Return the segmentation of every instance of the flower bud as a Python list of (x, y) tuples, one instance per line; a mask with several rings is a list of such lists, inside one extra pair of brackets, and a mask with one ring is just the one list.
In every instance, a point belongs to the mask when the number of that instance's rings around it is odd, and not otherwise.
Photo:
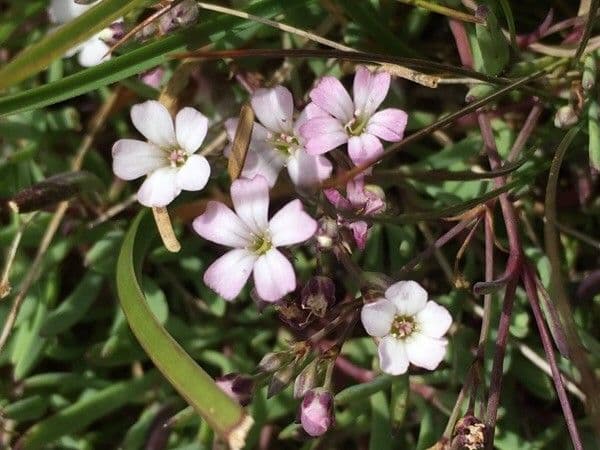
[(293, 394), (294, 398), (298, 399), (303, 397), (309, 390), (315, 387), (317, 375), (317, 371), (318, 361), (315, 359), (303, 369), (301, 373), (297, 376), (294, 385)]
[(314, 276), (303, 286), (301, 293), (301, 307), (310, 311), (318, 317), (323, 318), (325, 315), (327, 308), (335, 302), (335, 286), (333, 282), (330, 278), (322, 276)]
[(333, 395), (328, 391), (322, 388), (317, 388), (311, 390), (306, 393), (302, 401), (300, 409), (300, 421), (303, 428), (310, 436), (315, 437), (323, 435), (335, 423), (334, 410), (334, 402)]
[(267, 392), (267, 398), (270, 398), (279, 393), (289, 385), (294, 375), (296, 369), (295, 364), (290, 364), (275, 372), (269, 384)]
[(460, 448), (464, 448), (470, 450), (480, 450), (484, 448), (485, 440), (484, 429), (485, 431), (485, 425), (475, 416), (468, 414), (459, 420), (456, 425), (454, 430), (453, 447)]
[(558, 109), (555, 115), (554, 120), (554, 124), (557, 128), (564, 129), (570, 128), (578, 122), (579, 118), (573, 107), (570, 105), (565, 105)]
[(194, 0), (184, 0), (173, 7), (159, 19), (159, 29), (160, 33), (165, 34), (174, 30), (181, 26), (185, 26), (191, 24), (198, 18), (199, 12), (199, 8)]
[(216, 379), (215, 381), (219, 388), (242, 406), (245, 406), (249, 404), (252, 398), (253, 385), (253, 381), (251, 377), (246, 375), (235, 373), (230, 373)]
[(259, 370), (263, 372), (274, 372), (277, 370), (290, 360), (290, 355), (286, 352), (273, 352), (265, 354), (261, 360), (258, 365)]
[(321, 249), (328, 249), (332, 247), (337, 239), (339, 231), (338, 226), (335, 220), (329, 218), (323, 217), (319, 222), (319, 226), (316, 233), (316, 241), (318, 245)]

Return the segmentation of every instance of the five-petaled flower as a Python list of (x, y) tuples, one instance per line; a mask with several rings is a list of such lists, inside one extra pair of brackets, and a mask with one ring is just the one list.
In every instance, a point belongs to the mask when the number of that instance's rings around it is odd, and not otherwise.
[(318, 223), (304, 211), (300, 200), (292, 200), (268, 220), (269, 188), (267, 181), (264, 177), (258, 175), (250, 180), (241, 178), (232, 183), (230, 191), (235, 213), (221, 202), (209, 201), (205, 212), (194, 220), (193, 228), (202, 237), (213, 242), (234, 248), (214, 262), (204, 273), (204, 282), (212, 289), (227, 300), (232, 300), (239, 294), (252, 272), (257, 293), (261, 299), (271, 302), (279, 300), (296, 288), (296, 279), (293, 267), (288, 259), (276, 248), (304, 242), (314, 235)]
[(427, 301), (429, 295), (416, 281), (400, 281), (389, 287), (385, 293), (385, 297), (362, 307), (361, 318), (364, 327), (369, 335), (379, 338), (378, 350), (381, 369), (386, 373), (393, 375), (398, 375), (406, 372), (410, 362), (416, 366), (432, 370), (436, 368), (444, 358), (447, 344), (447, 340), (443, 337), (448, 330), (452, 322), (451, 316), (445, 308), (432, 301)]
[[(310, 105), (303, 111), (295, 122), (293, 118), (294, 112), (293, 97), (289, 90), (279, 85), (270, 89), (257, 89), (253, 94), (251, 100), (252, 107), (260, 123), (254, 123), (250, 145), (242, 173), (244, 177), (251, 178), (258, 174), (266, 178), (271, 188), (275, 183), (282, 167), (286, 166), (291, 180), (296, 186), (304, 188), (318, 185), (323, 180), (329, 177), (332, 170), (332, 166), (329, 160), (322, 156), (308, 154), (305, 149), (303, 139), (299, 133), (300, 127), (310, 118), (318, 116), (326, 116), (324, 112), (314, 105)], [(233, 140), (238, 123), (238, 119), (228, 119), (225, 124), (229, 139)]]
[(360, 65), (356, 71), (353, 86), (354, 101), (339, 80), (331, 76), (321, 78), (314, 89), (309, 93), (313, 103), (326, 113), (308, 119), (300, 128), (300, 133), (306, 141), (305, 147), (309, 154), (316, 155), (325, 153), (347, 142), (349, 156), (356, 165), (372, 160), (383, 153), (383, 146), (380, 139), (396, 143), (402, 139), (407, 120), (407, 114), (400, 109), (390, 108), (375, 112), (385, 98), (389, 89), (391, 78), (389, 73), (383, 72), (374, 73)]
[[(110, 59), (110, 46), (117, 42), (124, 34), (123, 20), (119, 19), (107, 27), (84, 42), (69, 50), (65, 56), (70, 57), (77, 53), (79, 64), (85, 67), (91, 67)], [(59, 25), (67, 23), (84, 13), (88, 9), (94, 5), (92, 4), (84, 5), (75, 3), (73, 0), (52, 0), (48, 10), (50, 21), (54, 24)]]
[(367, 221), (347, 219), (342, 216), (344, 212), (357, 214), (367, 216), (375, 215), (381, 212), (385, 209), (384, 194), (379, 187), (368, 188), (364, 185), (364, 176), (359, 176), (347, 183), (346, 192), (346, 197), (342, 196), (339, 191), (331, 188), (324, 190), (324, 194), (329, 201), (342, 214), (338, 215), (338, 225), (344, 226), (350, 230), (359, 249), (364, 250), (366, 244), (369, 227)]
[(138, 201), (145, 206), (154, 207), (163, 207), (170, 203), (182, 190), (195, 191), (201, 190), (207, 183), (210, 173), (210, 167), (205, 157), (194, 154), (200, 147), (207, 133), (208, 119), (198, 111), (189, 107), (183, 108), (177, 113), (174, 123), (166, 107), (157, 101), (149, 101), (131, 107), (131, 118), (134, 125), (148, 140), (148, 142), (130, 139), (121, 139), (114, 144), (112, 150), (114, 172), (120, 179), (129, 180), (148, 175), (137, 194)]

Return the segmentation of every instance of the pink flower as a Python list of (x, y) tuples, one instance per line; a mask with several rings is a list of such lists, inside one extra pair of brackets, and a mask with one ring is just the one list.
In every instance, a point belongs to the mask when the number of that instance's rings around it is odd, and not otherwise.
[(443, 337), (450, 327), (452, 322), (452, 317), (445, 308), (432, 301), (427, 301), (429, 295), (416, 281), (400, 281), (389, 287), (385, 293), (385, 297), (363, 306), (361, 313), (361, 319), (364, 327), (368, 334), (379, 339), (378, 351), (381, 368), (383, 372), (393, 375), (399, 375), (407, 372), (409, 363), (433, 371), (443, 359), (446, 351), (447, 341)]
[(306, 141), (306, 151), (313, 155), (323, 154), (347, 142), (350, 159), (357, 165), (377, 157), (383, 153), (383, 146), (380, 139), (396, 143), (402, 139), (407, 120), (407, 114), (400, 109), (390, 108), (375, 112), (385, 98), (389, 89), (391, 76), (385, 72), (373, 73), (363, 66), (358, 66), (355, 76), (353, 87), (354, 101), (339, 80), (330, 76), (322, 77), (310, 94), (311, 101), (327, 114), (310, 118), (300, 129), (300, 133)]
[[(303, 187), (315, 186), (331, 175), (332, 165), (325, 157), (310, 155), (305, 151), (303, 140), (299, 134), (299, 128), (311, 117), (318, 115), (323, 116), (324, 112), (314, 106), (305, 108), (294, 124), (294, 109), (292, 95), (289, 90), (281, 86), (270, 89), (258, 89), (252, 94), (251, 102), (254, 112), (260, 123), (254, 123), (250, 147), (242, 173), (243, 177), (250, 178), (261, 174), (268, 182), (270, 187), (274, 185), (283, 166), (286, 166), (291, 179), (296, 186)], [(229, 119), (225, 124), (229, 140), (233, 140), (238, 123), (238, 119)]]
[(335, 423), (334, 406), (334, 399), (332, 393), (322, 388), (310, 389), (305, 395), (300, 406), (300, 419), (302, 427), (310, 436), (315, 437), (320, 436), (327, 432)]
[(131, 118), (134, 125), (142, 135), (147, 138), (148, 142), (130, 139), (121, 139), (114, 144), (112, 150), (114, 172), (120, 179), (131, 180), (147, 175), (146, 179), (139, 190), (137, 196), (140, 203), (149, 207), (163, 207), (170, 203), (182, 190), (195, 191), (203, 189), (209, 179), (210, 167), (205, 157), (194, 154), (200, 147), (207, 133), (208, 119), (194, 108), (186, 107), (179, 111), (174, 123), (166, 107), (157, 101), (148, 101), (131, 107)]
[(194, 220), (193, 225), (195, 231), (204, 238), (213, 242), (234, 248), (213, 263), (204, 274), (204, 283), (227, 300), (232, 300), (239, 294), (252, 272), (257, 293), (264, 301), (275, 302), (296, 288), (296, 280), (294, 270), (291, 264), (277, 248), (306, 241), (316, 232), (317, 222), (304, 212), (302, 204), (299, 200), (291, 201), (280, 210), (268, 222), (269, 193), (267, 180), (260, 175), (252, 179), (238, 179), (231, 184), (231, 195), (235, 213), (222, 203), (213, 201), (209, 202), (205, 212)]
[[(362, 215), (375, 215), (381, 212), (385, 209), (384, 194), (374, 189), (370, 190), (365, 187), (364, 182), (364, 177), (358, 177), (347, 183), (346, 192), (347, 197), (343, 197), (336, 189), (325, 189), (324, 193), (327, 199), (341, 212), (349, 212)], [(352, 231), (354, 239), (360, 250), (365, 249), (368, 231), (368, 226), (367, 222), (361, 220), (355, 221), (343, 218), (340, 214), (338, 217), (338, 224), (346, 227)]]

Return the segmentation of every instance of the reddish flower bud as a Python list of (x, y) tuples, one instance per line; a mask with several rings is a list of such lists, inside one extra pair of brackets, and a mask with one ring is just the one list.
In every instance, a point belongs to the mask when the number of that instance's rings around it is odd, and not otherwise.
[(301, 424), (306, 433), (313, 437), (321, 436), (335, 423), (334, 410), (334, 402), (333, 395), (328, 391), (322, 388), (317, 388), (311, 390), (306, 393), (301, 403), (300, 416)]
[(304, 368), (296, 378), (294, 385), (293, 394), (294, 398), (299, 399), (303, 397), (309, 390), (315, 387), (318, 371), (317, 369), (318, 363), (317, 359), (315, 359)]
[(310, 311), (318, 317), (323, 318), (325, 315), (327, 308), (335, 302), (335, 286), (333, 282), (330, 278), (321, 276), (314, 276), (305, 284), (301, 292), (301, 307)]
[(215, 382), (223, 392), (243, 406), (245, 406), (249, 404), (252, 398), (253, 385), (253, 381), (251, 377), (246, 375), (235, 373), (230, 373), (216, 379)]

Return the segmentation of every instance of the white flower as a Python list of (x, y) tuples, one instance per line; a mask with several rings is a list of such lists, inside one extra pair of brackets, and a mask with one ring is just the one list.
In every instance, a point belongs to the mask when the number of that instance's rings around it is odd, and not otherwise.
[(157, 101), (149, 101), (131, 107), (131, 118), (134, 125), (149, 142), (130, 139), (121, 139), (114, 144), (112, 150), (114, 172), (120, 179), (129, 180), (148, 175), (138, 192), (138, 202), (149, 207), (162, 207), (170, 203), (182, 190), (195, 191), (201, 190), (207, 183), (210, 173), (210, 166), (204, 156), (194, 154), (200, 147), (207, 133), (208, 119), (194, 108), (187, 107), (179, 110), (174, 123), (166, 107)]
[[(84, 67), (92, 67), (111, 58), (109, 53), (110, 47), (107, 42), (111, 43), (117, 39), (122, 35), (122, 22), (120, 19), (87, 40), (68, 51), (65, 56), (69, 57), (77, 54), (79, 64)], [(57, 25), (68, 23), (83, 13), (95, 4), (83, 5), (75, 3), (73, 0), (52, 0), (48, 10), (49, 17), (51, 22)]]
[(379, 339), (378, 350), (381, 370), (386, 373), (393, 375), (405, 374), (408, 369), (409, 363), (419, 367), (434, 370), (443, 359), (446, 351), (447, 341), (443, 336), (448, 330), (453, 320), (446, 308), (432, 301), (427, 301), (428, 294), (416, 281), (400, 281), (389, 287), (385, 293), (385, 297), (362, 307), (361, 318), (364, 327), (368, 334)]

